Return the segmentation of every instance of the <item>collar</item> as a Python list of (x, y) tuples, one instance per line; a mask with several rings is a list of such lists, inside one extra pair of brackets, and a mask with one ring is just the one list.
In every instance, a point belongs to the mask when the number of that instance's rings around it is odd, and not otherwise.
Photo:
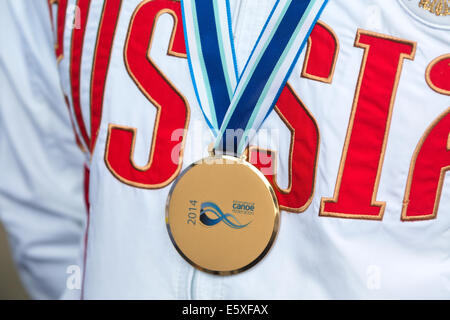
[(429, 26), (436, 28), (446, 29), (450, 29), (450, 0), (398, 0), (403, 7), (408, 13), (421, 22)]

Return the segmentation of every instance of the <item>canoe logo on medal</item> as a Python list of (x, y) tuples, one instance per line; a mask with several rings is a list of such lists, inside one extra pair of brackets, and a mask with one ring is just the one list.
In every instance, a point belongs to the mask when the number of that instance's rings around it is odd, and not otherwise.
[(210, 227), (214, 226), (222, 222), (231, 228), (236, 229), (242, 229), (246, 227), (251, 224), (251, 221), (247, 223), (241, 223), (237, 216), (235, 214), (253, 215), (255, 208), (255, 204), (246, 202), (238, 201), (233, 201), (233, 208), (232, 212), (236, 214), (229, 213), (224, 213), (220, 207), (216, 203), (212, 202), (205, 202), (201, 204), (200, 216), (199, 219), (201, 223), (205, 226)]

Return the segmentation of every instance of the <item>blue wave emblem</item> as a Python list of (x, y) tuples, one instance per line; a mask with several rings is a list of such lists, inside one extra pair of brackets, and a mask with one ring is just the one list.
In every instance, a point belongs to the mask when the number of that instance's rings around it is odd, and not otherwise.
[[(252, 222), (250, 222), (244, 225), (240, 223), (234, 215), (227, 213), (223, 213), (221, 209), (214, 203), (210, 202), (205, 202), (201, 204), (200, 217), (200, 222), (207, 226), (212, 226), (216, 225), (222, 221), (231, 228), (236, 229), (240, 229), (244, 228)], [(211, 218), (206, 214), (209, 213), (215, 216), (215, 218)]]

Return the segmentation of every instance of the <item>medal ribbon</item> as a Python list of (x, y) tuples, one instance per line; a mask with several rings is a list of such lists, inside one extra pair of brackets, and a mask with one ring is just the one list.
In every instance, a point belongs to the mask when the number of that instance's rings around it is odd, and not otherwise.
[[(198, 101), (206, 120), (216, 136), (215, 149), (239, 155), (243, 153), (249, 141), (272, 110), (303, 49), (312, 30), (328, 0), (277, 0), (265, 24), (241, 74), (238, 74), (231, 24), (231, 17), (229, 0), (181, 0), (182, 4), (185, 35), (190, 71)], [(233, 130), (232, 140), (228, 135), (230, 128)]]

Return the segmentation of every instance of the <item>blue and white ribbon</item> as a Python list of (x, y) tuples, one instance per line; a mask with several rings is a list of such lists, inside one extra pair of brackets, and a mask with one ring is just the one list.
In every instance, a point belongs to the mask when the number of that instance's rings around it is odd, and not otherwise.
[[(298, 58), (303, 49), (312, 30), (328, 0), (277, 0), (244, 68), (242, 74), (238, 75), (231, 25), (229, 0), (181, 0), (189, 63), (192, 77), (199, 104), (208, 123), (216, 135), (215, 149), (230, 152), (239, 155), (243, 153), (249, 140), (272, 110), (287, 81)], [(227, 138), (227, 132), (231, 128), (234, 134), (232, 139)]]

